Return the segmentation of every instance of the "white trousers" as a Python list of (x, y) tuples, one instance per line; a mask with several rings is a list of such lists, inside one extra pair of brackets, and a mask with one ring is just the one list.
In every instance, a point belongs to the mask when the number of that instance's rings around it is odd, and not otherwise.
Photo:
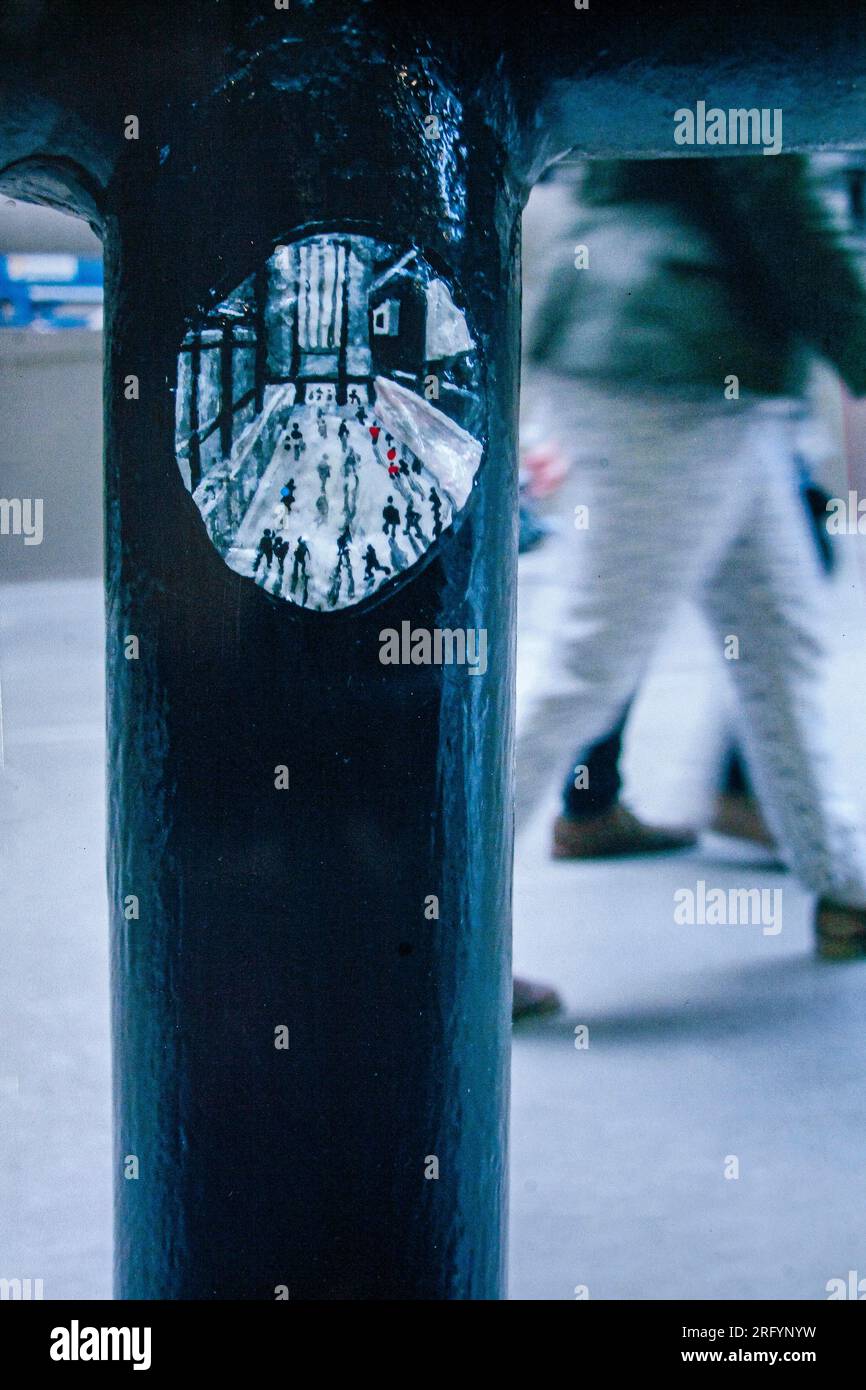
[(577, 460), (578, 494), (588, 511), (586, 529), (570, 530), (568, 619), (563, 637), (563, 698), (573, 712), (575, 743), (589, 745), (610, 730), (639, 685), (660, 636), (680, 598), (696, 598), (709, 623), (720, 653), (738, 652), (726, 663), (736, 696), (743, 749), (764, 816), (790, 869), (816, 894), (853, 906), (866, 906), (866, 849), (857, 811), (846, 801), (830, 737), (823, 688), (827, 594), (795, 475), (791, 404), (707, 396), (603, 390), (557, 380), (546, 393), (551, 421)]

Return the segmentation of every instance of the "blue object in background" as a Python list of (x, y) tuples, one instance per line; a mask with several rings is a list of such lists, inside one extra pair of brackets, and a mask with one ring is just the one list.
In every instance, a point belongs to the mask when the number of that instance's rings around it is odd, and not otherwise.
[(70, 328), (101, 330), (103, 321), (103, 267), (100, 259), (89, 260), (70, 254), (16, 253), (0, 256), (0, 328), (24, 328), (47, 332)]

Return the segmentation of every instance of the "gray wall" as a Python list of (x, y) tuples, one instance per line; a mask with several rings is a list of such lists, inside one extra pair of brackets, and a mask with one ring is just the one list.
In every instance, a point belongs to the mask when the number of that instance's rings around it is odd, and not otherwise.
[[(0, 330), (0, 498), (43, 498), (44, 538), (41, 545), (25, 545), (21, 536), (0, 535), (0, 581), (102, 575), (102, 334), (75, 329), (45, 334), (15, 330)], [(101, 256), (101, 244), (84, 222), (48, 210), (0, 198), (0, 254), (29, 251), (67, 251), (91, 258)]]

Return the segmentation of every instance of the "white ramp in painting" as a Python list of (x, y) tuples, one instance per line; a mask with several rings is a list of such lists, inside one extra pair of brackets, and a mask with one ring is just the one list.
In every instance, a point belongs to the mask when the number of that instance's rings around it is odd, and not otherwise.
[(440, 485), (453, 500), (456, 509), (462, 509), (469, 495), (482, 455), (482, 446), (478, 440), (425, 399), (392, 380), (377, 375), (375, 382), (377, 416), (388, 431), (405, 443), (436, 477)]

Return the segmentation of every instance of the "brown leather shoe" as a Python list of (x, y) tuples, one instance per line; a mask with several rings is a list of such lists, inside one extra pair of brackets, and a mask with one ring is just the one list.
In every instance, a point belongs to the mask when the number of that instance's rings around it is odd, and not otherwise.
[(866, 910), (844, 906), (823, 899), (818, 902), (815, 919), (816, 950), (820, 958), (835, 961), (866, 959)]
[(561, 999), (555, 990), (548, 986), (540, 985), (518, 977), (513, 978), (512, 1020), (516, 1021), (528, 1018), (545, 1016), (558, 1012), (562, 1006)]
[(724, 793), (720, 793), (716, 800), (714, 814), (708, 829), (723, 835), (757, 844), (769, 848), (775, 848), (775, 841), (764, 821), (758, 804), (755, 798), (747, 795)]
[(623, 805), (617, 804), (608, 811), (590, 819), (573, 820), (561, 815), (554, 822), (552, 854), (554, 858), (571, 859), (588, 859), (663, 853), (689, 848), (696, 843), (696, 833), (684, 828), (665, 828), (646, 825)]

